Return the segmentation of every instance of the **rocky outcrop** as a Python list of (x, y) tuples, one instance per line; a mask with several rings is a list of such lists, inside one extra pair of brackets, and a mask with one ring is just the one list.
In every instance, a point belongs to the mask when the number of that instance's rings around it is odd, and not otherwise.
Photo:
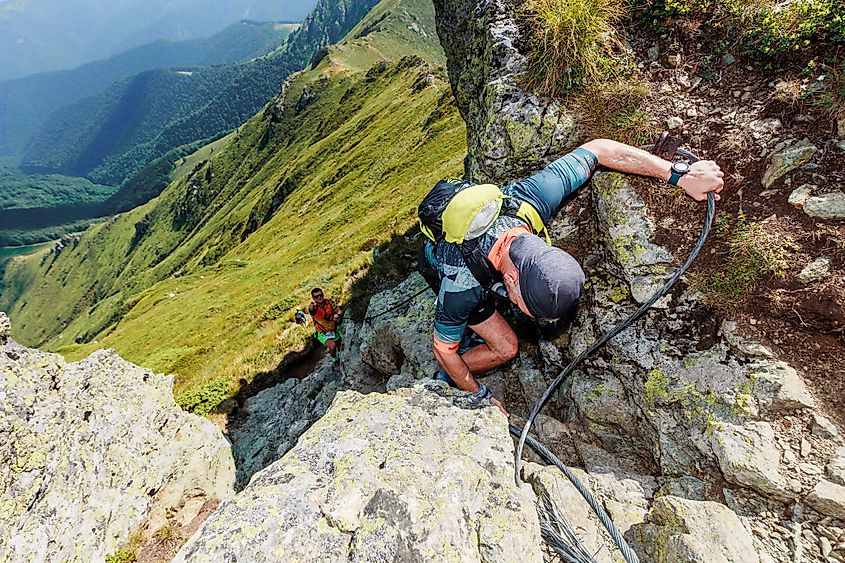
[[(566, 462), (584, 467), (591, 489), (600, 496), (617, 524), (625, 530), (644, 522), (654, 503), (656, 491), (707, 504), (706, 512), (718, 511), (719, 521), (739, 517), (749, 528), (793, 525), (779, 516), (795, 501), (808, 503), (805, 526), (815, 531), (825, 517), (832, 518), (829, 485), (808, 497), (821, 480), (837, 444), (835, 431), (813, 431), (815, 403), (799, 372), (767, 347), (744, 336), (736, 323), (709, 321), (705, 303), (678, 284), (663, 303), (618, 336), (574, 374), (545, 414), (536, 427), (539, 436)], [(483, 377), (516, 417), (522, 415), (561, 368), (562, 358), (573, 357), (626, 317), (674, 272), (672, 254), (654, 242), (654, 220), (625, 177), (605, 173), (595, 179), (591, 194), (596, 211), (594, 221), (597, 243), (588, 273), (590, 282), (576, 321), (563, 334), (533, 346), (522, 341), (518, 360)], [(385, 336), (365, 339), (366, 358), (379, 370), (405, 372), (407, 378), (390, 380), (405, 385), (410, 377), (427, 377), (426, 362), (430, 361), (432, 298), (426, 296), (361, 328), (361, 334)], [(789, 562), (795, 552), (787, 537), (753, 536), (750, 556)], [(690, 518), (688, 532), (662, 525), (658, 533), (690, 537), (674, 540), (679, 553), (712, 533), (695, 527), (708, 518)], [(395, 291), (378, 295), (369, 315), (412, 294), (423, 283), (413, 276)], [(582, 231), (560, 228), (557, 243), (567, 244), (567, 237), (588, 240)], [(808, 554), (819, 550), (811, 538), (804, 547)], [(588, 531), (585, 536), (601, 543), (603, 535)], [(559, 504), (575, 510), (565, 494)], [(586, 523), (576, 512), (572, 519)]]
[(396, 311), (391, 310), (428, 286), (420, 274), (413, 274), (393, 290), (379, 293), (372, 298), (367, 310), (367, 317), (373, 321), (364, 323), (358, 334), (360, 355), (362, 360), (374, 369), (390, 378), (386, 383), (387, 390), (411, 384), (414, 380), (432, 374), (437, 368), (430, 337), (434, 320), (434, 293), (427, 290)]
[(701, 502), (665, 495), (654, 502), (646, 523), (636, 526), (630, 534), (633, 542), (647, 558), (655, 563), (758, 563), (762, 560), (757, 554), (752, 535), (745, 530), (738, 516), (724, 505), (714, 502)]
[(338, 393), (329, 411), (302, 436), (296, 446), (285, 456), (254, 476), (248, 487), (217, 510), (178, 554), (174, 562), (228, 561), (409, 561), (440, 560), (496, 562), (541, 560), (538, 523), (530, 486), (515, 487), (512, 470), (513, 448), (505, 420), (497, 409), (433, 382), (423, 386), (400, 389), (392, 393), (363, 395), (350, 391)]
[(102, 561), (106, 554), (116, 551), (134, 532), (148, 538), (162, 528), (195, 525), (218, 501), (232, 496), (235, 472), (228, 441), (209, 421), (182, 411), (172, 398), (172, 377), (158, 375), (122, 360), (113, 350), (101, 350), (81, 362), (67, 364), (60, 356), (26, 348), (6, 339), (6, 317), (0, 313), (0, 453), (5, 471), (0, 472), (0, 561), (30, 562), (51, 561)]
[(239, 414), (240, 423), (233, 427), (230, 434), (237, 471), (239, 487), (243, 487), (255, 473), (280, 458), (292, 448), (301, 434), (315, 421), (324, 415), (339, 388), (343, 385), (340, 374), (333, 370), (329, 362), (324, 362), (313, 373), (302, 379), (291, 379), (257, 394), (246, 401)]
[(466, 174), (469, 179), (500, 182), (513, 180), (576, 142), (577, 132), (575, 121), (558, 103), (546, 101), (521, 89), (517, 83), (526, 66), (527, 58), (519, 51), (520, 32), (513, 14), (518, 3), (511, 0), (434, 0), (438, 33), (447, 57), (448, 73), (458, 107), (467, 124), (468, 155), (466, 162)]

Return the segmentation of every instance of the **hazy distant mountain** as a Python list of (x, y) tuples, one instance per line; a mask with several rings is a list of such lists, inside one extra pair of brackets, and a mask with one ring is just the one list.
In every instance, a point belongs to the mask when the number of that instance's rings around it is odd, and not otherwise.
[(270, 21), (283, 20), (301, 21), (316, 4), (316, 0), (111, 0), (107, 2), (99, 0), (0, 0), (0, 80), (13, 78), (35, 73), (74, 67), (87, 62), (104, 58), (129, 48), (161, 39), (183, 40), (208, 36), (241, 19)]
[(303, 68), (320, 48), (343, 37), (378, 0), (322, 0), (300, 28), (291, 34), (285, 47), (263, 57), (251, 61), (200, 69), (161, 70), (145, 72), (117, 83), (102, 93), (54, 110), (35, 134), (21, 161), (22, 169), (30, 173), (59, 173), (86, 177), (100, 183), (112, 185), (120, 184), (171, 149), (232, 130), (251, 116), (279, 91), (282, 82), (287, 75)]
[(295, 25), (241, 21), (228, 27), (209, 38), (176, 42), (161, 40), (125, 51), (108, 59), (83, 65), (72, 70), (43, 73), (12, 80), (0, 82), (0, 155), (17, 155), (21, 153), (35, 131), (54, 110), (89, 96), (103, 92), (116, 81), (149, 70), (188, 66), (199, 67), (243, 61), (268, 53), (283, 43)]

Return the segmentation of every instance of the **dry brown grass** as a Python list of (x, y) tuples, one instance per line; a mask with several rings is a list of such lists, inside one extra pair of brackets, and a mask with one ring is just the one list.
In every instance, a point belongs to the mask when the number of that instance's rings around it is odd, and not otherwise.
[(644, 83), (635, 79), (619, 79), (611, 82), (588, 86), (575, 99), (575, 103), (581, 111), (581, 118), (587, 138), (608, 138), (633, 145), (641, 145), (654, 140), (658, 130), (643, 107), (648, 95), (648, 88)]
[(578, 86), (608, 79), (618, 72), (620, 65), (615, 54), (620, 44), (615, 35), (614, 25), (625, 13), (625, 3), (617, 0), (527, 0), (518, 13), (526, 34), (529, 53), (529, 66), (525, 76), (526, 86), (550, 97), (559, 97)]

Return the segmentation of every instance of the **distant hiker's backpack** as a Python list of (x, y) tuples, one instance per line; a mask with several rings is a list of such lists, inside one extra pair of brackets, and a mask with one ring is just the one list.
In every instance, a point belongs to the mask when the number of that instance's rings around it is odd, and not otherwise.
[(491, 184), (472, 184), (467, 182), (443, 180), (437, 183), (418, 206), (418, 216), (422, 232), (434, 242), (444, 241), (458, 244), (467, 266), (480, 284), (487, 289), (491, 288), (501, 277), (479, 246), (479, 239), (501, 215), (519, 218), (527, 222), (536, 234), (545, 233), (548, 242), (548, 234), (540, 216), (534, 207), (527, 203), (505, 195), (498, 186)]

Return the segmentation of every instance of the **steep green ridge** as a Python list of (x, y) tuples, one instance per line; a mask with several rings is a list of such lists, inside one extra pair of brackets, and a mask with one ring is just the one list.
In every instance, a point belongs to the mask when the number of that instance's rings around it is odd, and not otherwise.
[(0, 83), (0, 155), (20, 155), (31, 137), (52, 111), (105, 90), (116, 81), (149, 70), (176, 67), (203, 67), (243, 61), (267, 54), (281, 45), (298, 24), (283, 24), (240, 21), (208, 38), (183, 41), (159, 41), (131, 49), (107, 59), (86, 64), (72, 70), (43, 73)]
[(301, 27), (290, 36), (286, 48), (244, 63), (209, 68), (146, 72), (123, 82), (102, 95), (86, 99), (53, 112), (36, 134), (22, 161), (23, 170), (35, 172), (56, 172), (84, 176), (96, 182), (117, 185), (169, 150), (229, 131), (251, 116), (277, 92), (279, 85), (288, 74), (304, 67), (321, 45), (340, 39), (375, 4), (375, 0), (322, 0)]
[(371, 263), (371, 248), (413, 224), (418, 199), (438, 178), (461, 173), (466, 146), (464, 125), (454, 106), (434, 28), (433, 8), (427, 0), (383, 0), (340, 44), (330, 47), (317, 68), (292, 78), (283, 94), (240, 128), (224, 148), (146, 205), (89, 229), (77, 244), (65, 248), (58, 256), (43, 252), (8, 262), (0, 295), (0, 310), (10, 311), (17, 340), (78, 357), (104, 346), (113, 347), (130, 360), (177, 376), (177, 391), (187, 405), (209, 395), (216, 402), (236, 391), (237, 382), (275, 366), (287, 352), (310, 336), (305, 328), (293, 328), (290, 318), (294, 305), (307, 303), (311, 286), (322, 285), (330, 296), (340, 299), (353, 276)]

